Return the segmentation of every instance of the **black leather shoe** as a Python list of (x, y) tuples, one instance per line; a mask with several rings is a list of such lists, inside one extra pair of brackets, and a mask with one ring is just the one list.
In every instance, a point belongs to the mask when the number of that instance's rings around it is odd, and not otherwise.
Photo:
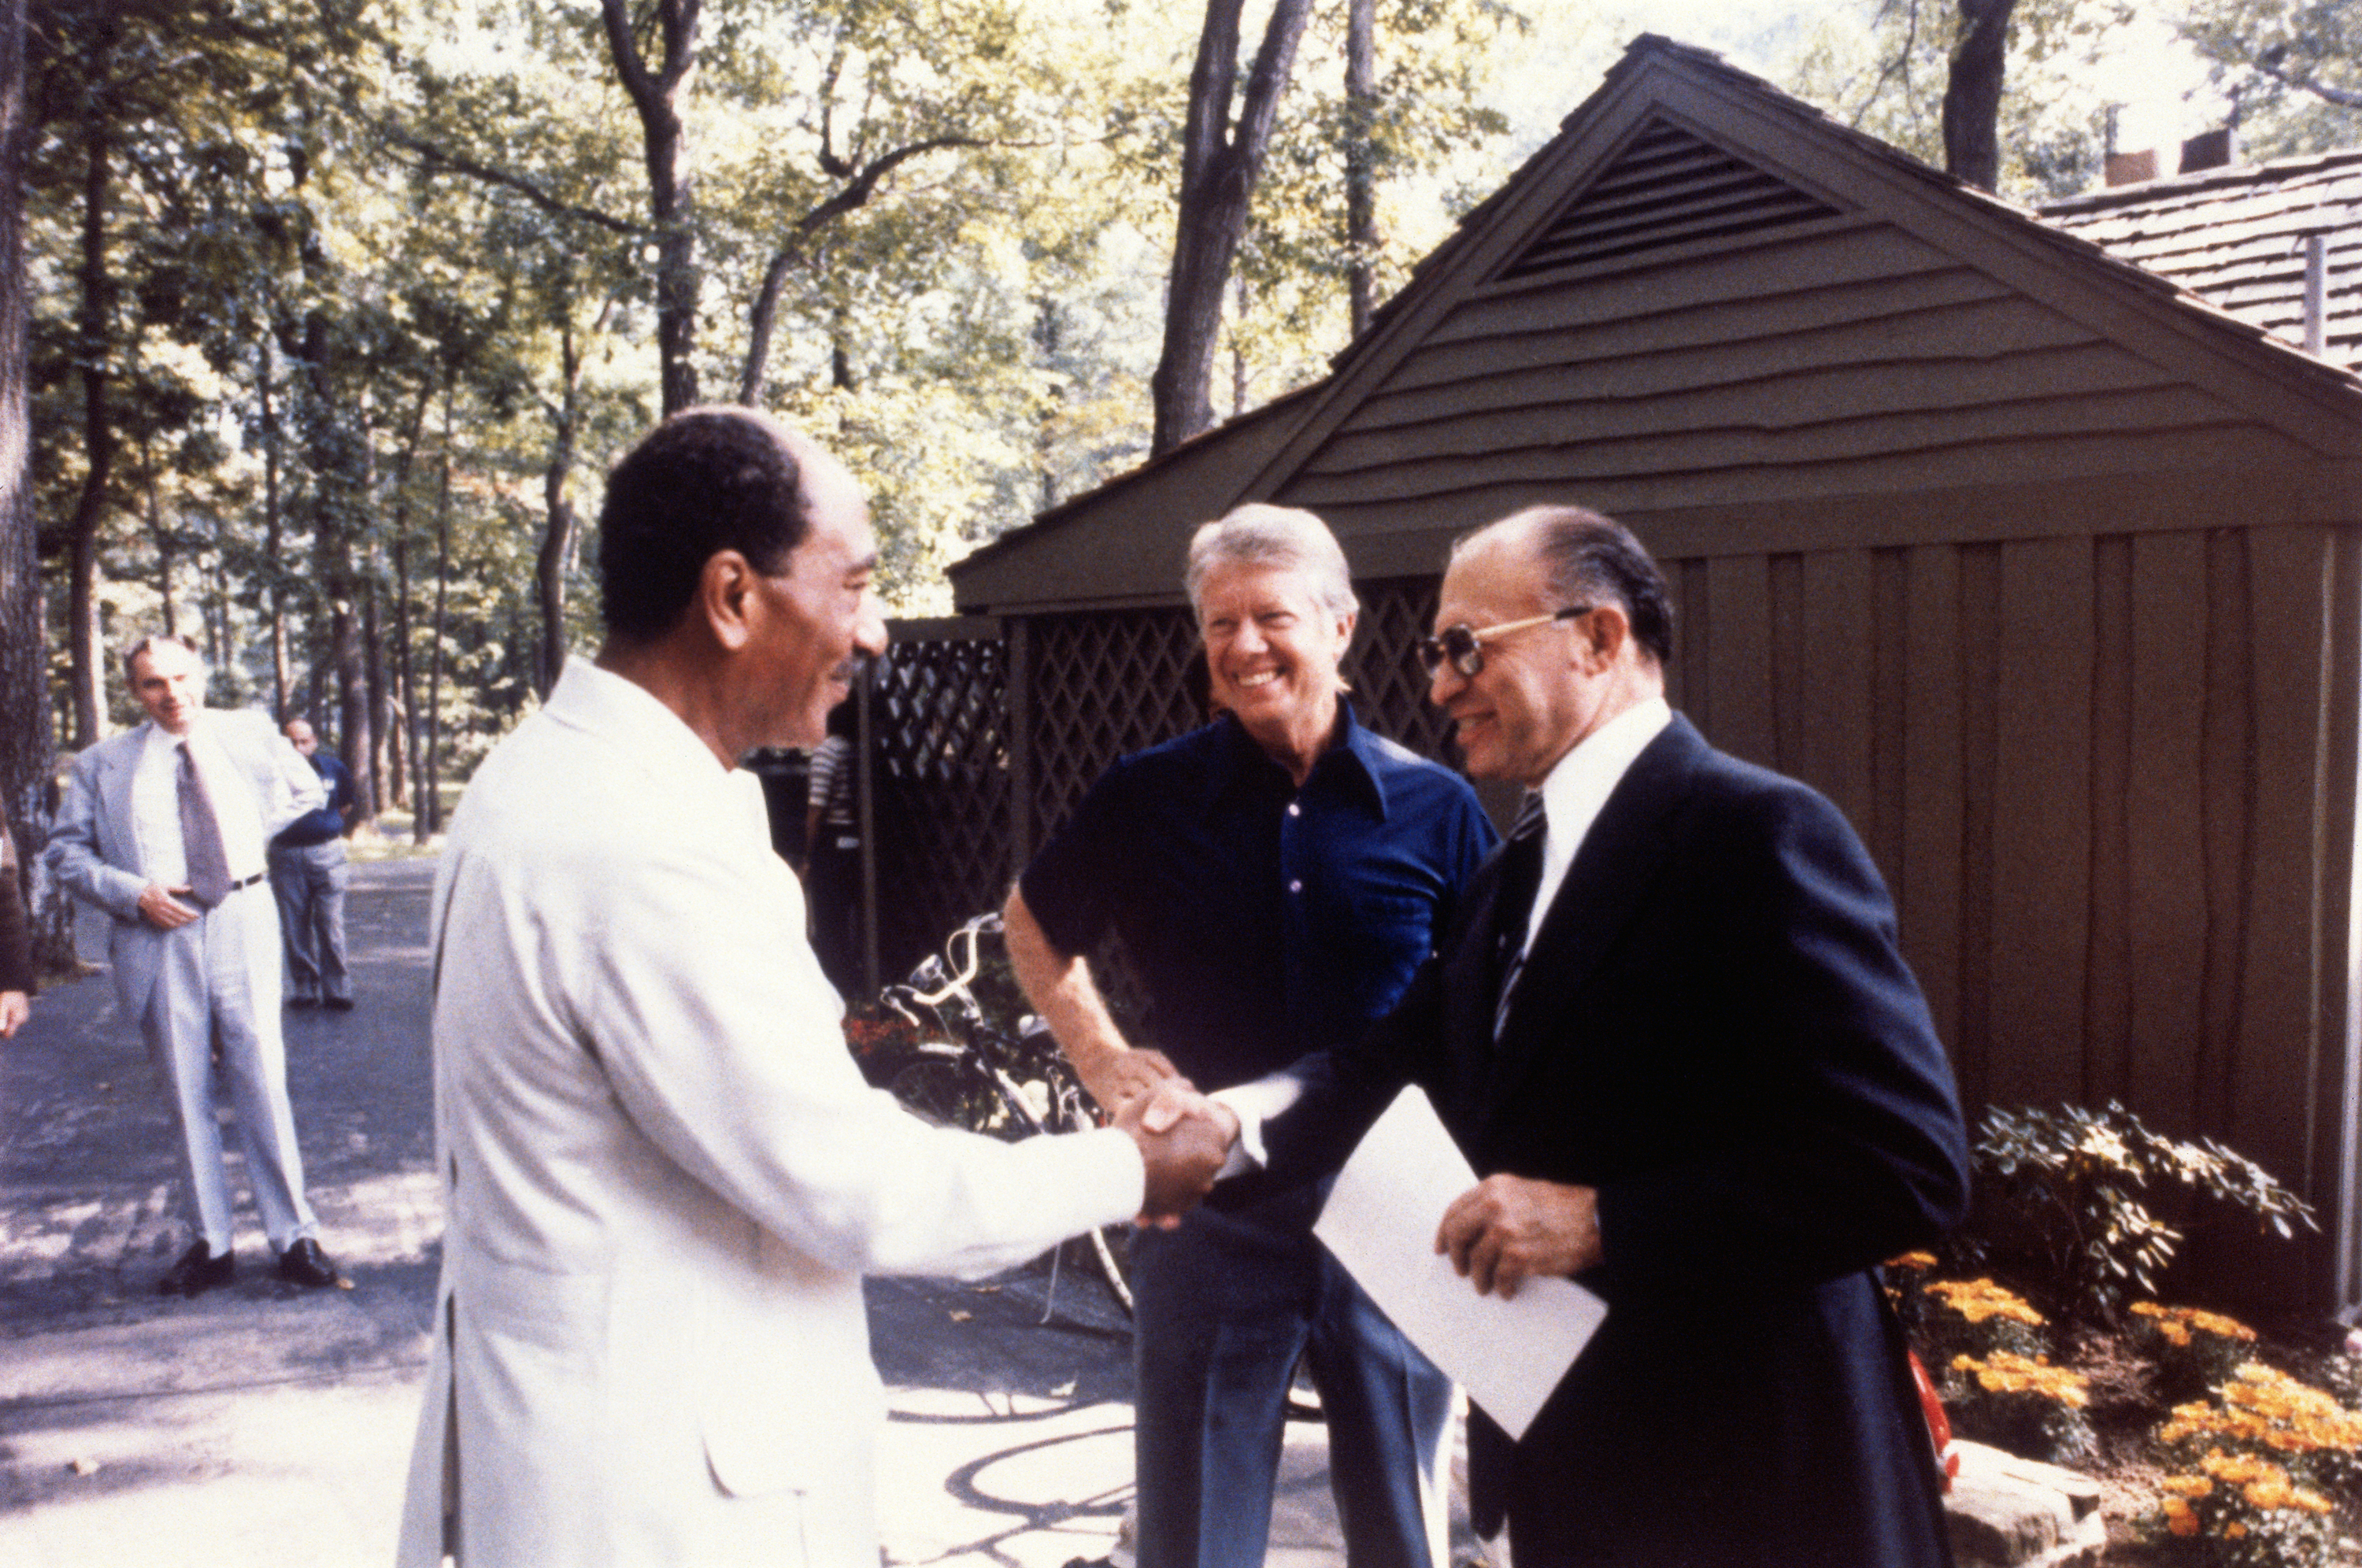
[(318, 999), (306, 995), (293, 995), (287, 998), (287, 1004), (290, 1008), (297, 1010), (308, 1010), (319, 1006)]
[(194, 1296), (231, 1283), (235, 1273), (234, 1252), (215, 1256), (210, 1253), (208, 1243), (200, 1238), (159, 1278), (158, 1294)]
[(316, 1241), (307, 1237), (299, 1239), (279, 1254), (276, 1271), (280, 1278), (308, 1287), (320, 1288), (337, 1286), (343, 1283), (341, 1277)]
[(325, 1005), (332, 1010), (344, 1011), (350, 1011), (355, 1005), (353, 998), (330, 996), (325, 999)]

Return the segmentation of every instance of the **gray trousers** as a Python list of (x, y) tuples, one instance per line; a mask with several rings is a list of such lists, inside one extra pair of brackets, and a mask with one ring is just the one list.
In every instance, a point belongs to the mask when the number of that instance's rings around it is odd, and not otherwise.
[(341, 838), (299, 848), (272, 845), (268, 852), (270, 883), (278, 904), (288, 961), (290, 996), (298, 1001), (350, 1000), (352, 992), (347, 960), (344, 917), (348, 875), (346, 848)]
[(160, 935), (159, 973), (141, 1022), (144, 1037), (182, 1140), (189, 1223), (217, 1256), (233, 1248), (232, 1205), (215, 1105), (215, 1042), (220, 1046), (220, 1076), (227, 1078), (238, 1126), (247, 1176), (270, 1242), (276, 1251), (316, 1231), (316, 1219), (304, 1198), (304, 1180), (287, 1091), (276, 956), (278, 933), (273, 902), (254, 886), (237, 891), (198, 921)]

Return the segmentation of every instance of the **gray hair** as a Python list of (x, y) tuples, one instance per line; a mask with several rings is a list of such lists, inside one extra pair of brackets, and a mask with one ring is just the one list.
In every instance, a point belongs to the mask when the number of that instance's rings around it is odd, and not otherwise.
[(196, 658), (201, 669), (205, 666), (201, 653), (184, 638), (173, 634), (156, 633), (142, 636), (127, 650), (123, 657), (123, 665), (127, 684), (136, 684), (136, 674), (133, 668), (134, 662), (158, 645), (176, 646)]
[(1219, 520), (1202, 525), (1192, 536), (1187, 554), (1184, 585), (1194, 613), (1202, 616), (1202, 592), (1207, 577), (1221, 567), (1249, 565), (1289, 569), (1308, 576), (1314, 599), (1326, 611), (1340, 617), (1355, 613), (1359, 607), (1343, 552), (1326, 524), (1309, 511), (1250, 502), (1236, 507)]

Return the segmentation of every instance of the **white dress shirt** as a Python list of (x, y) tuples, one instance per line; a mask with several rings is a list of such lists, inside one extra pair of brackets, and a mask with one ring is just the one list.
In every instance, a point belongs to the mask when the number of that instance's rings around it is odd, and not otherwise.
[(1562, 885), (1573, 858), (1606, 802), (1637, 757), (1672, 721), (1672, 710), (1663, 696), (1643, 700), (1579, 742), (1554, 766), (1540, 788), (1546, 813), (1540, 878), (1530, 913), (1523, 948), (1529, 952), (1542, 918)]
[[(178, 780), (181, 738), (152, 723), (134, 776), (132, 809), (145, 877), (167, 888), (185, 885), (189, 878), (179, 810)], [(234, 882), (263, 873), (266, 866), (259, 806), (244, 773), (209, 735), (201, 712), (193, 722), (186, 740), (220, 827), (227, 872)]]

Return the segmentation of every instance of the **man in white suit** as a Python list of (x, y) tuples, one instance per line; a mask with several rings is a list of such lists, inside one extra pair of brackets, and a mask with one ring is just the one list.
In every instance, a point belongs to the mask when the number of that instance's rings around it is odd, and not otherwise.
[(1208, 1124), (1194, 1118), (1010, 1144), (922, 1122), (861, 1080), (841, 1037), (842, 1007), (808, 946), (800, 888), (771, 847), (759, 787), (734, 763), (758, 745), (812, 745), (885, 629), (869, 584), (877, 556), (860, 489), (811, 442), (746, 409), (688, 410), (659, 425), (610, 475), (599, 548), (606, 640), (595, 661), (570, 662), (545, 707), (495, 750), (471, 780), (437, 872), (435, 1042), (439, 1156), (449, 1208), (432, 1372), (413, 1465), (401, 1562), (428, 1568), (447, 1551), (468, 1567), (754, 1563), (877, 1568), (870, 1454), (884, 1403), (866, 1337), (864, 1273), (977, 1273), (1018, 1263), (1068, 1235), (1138, 1214), (1170, 1215), (1204, 1192), (1221, 1159)]
[(236, 1108), (248, 1181), (281, 1277), (306, 1286), (334, 1286), (341, 1280), (317, 1242), (286, 1088), (281, 1020), (281, 930), (265, 873), (270, 837), (323, 801), (319, 779), (262, 712), (208, 712), (204, 705), (204, 665), (192, 647), (174, 637), (146, 637), (126, 657), (127, 678), (148, 722), (79, 756), (44, 858), (61, 885), (114, 916), (110, 955), (121, 1010), (140, 1026), (180, 1132), (192, 1244), (159, 1282), (161, 1293), (196, 1295), (234, 1278), (232, 1207), (215, 1105), (216, 1045)]

